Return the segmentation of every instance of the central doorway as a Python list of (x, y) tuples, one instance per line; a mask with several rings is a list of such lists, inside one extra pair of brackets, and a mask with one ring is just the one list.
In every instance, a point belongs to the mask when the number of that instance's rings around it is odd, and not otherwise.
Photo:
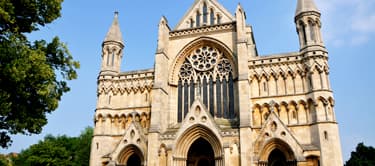
[(187, 166), (215, 166), (215, 163), (214, 152), (209, 142), (202, 138), (198, 138), (191, 146), (188, 151)]
[(270, 154), (268, 158), (268, 166), (288, 166), (286, 158), (284, 154), (278, 149), (274, 149)]
[(118, 166), (143, 166), (144, 164), (144, 159), (143, 154), (140, 150), (139, 148), (134, 145), (130, 145), (126, 147), (125, 147), (119, 155), (118, 160)]
[(126, 163), (126, 166), (141, 166), (141, 161), (140, 157), (136, 154), (134, 154), (136, 153), (132, 154), (129, 158)]

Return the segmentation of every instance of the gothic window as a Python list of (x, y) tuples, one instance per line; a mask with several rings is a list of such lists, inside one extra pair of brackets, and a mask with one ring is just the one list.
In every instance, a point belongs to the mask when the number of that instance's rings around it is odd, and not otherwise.
[(110, 59), (110, 55), (106, 55), (107, 57), (107, 62), (106, 60), (107, 64), (106, 62), (107, 66), (109, 66)]
[(214, 16), (215, 18), (214, 11), (213, 9), (212, 9), (210, 9), (210, 24), (213, 25), (214, 25), (214, 18), (215, 20)]
[(311, 21), (307, 22), (309, 23), (310, 32), (310, 36), (311, 40), (315, 42), (316, 41), (316, 37), (315, 24)]
[(232, 119), (235, 117), (234, 106), (234, 95), (233, 71), (231, 63), (219, 49), (209, 46), (202, 46), (191, 52), (189, 56), (186, 57), (184, 63), (181, 65), (179, 73), (178, 90), (178, 113), (177, 118), (179, 123), (183, 120), (189, 109), (196, 97), (200, 97), (212, 116), (219, 118)]
[(217, 16), (217, 24), (221, 24), (221, 17), (218, 13)]
[(328, 140), (328, 132), (326, 131), (324, 131), (324, 136), (325, 140)]
[(194, 26), (194, 22), (192, 18), (190, 20), (190, 28), (193, 28)]
[(196, 27), (200, 27), (200, 14), (198, 10), (196, 13)]
[(208, 14), (207, 5), (205, 2), (203, 5), (203, 24), (206, 25), (208, 21), (207, 22), (208, 18)]
[(266, 92), (267, 92), (267, 83), (265, 82), (263, 82), (263, 91)]
[(113, 51), (112, 53), (111, 66), (114, 66), (115, 52)]
[(300, 26), (301, 30), (300, 28), (302, 34), (301, 34), (303, 39), (302, 39), (304, 46), (307, 42), (306, 33), (306, 28), (303, 22), (302, 23), (301, 21)]

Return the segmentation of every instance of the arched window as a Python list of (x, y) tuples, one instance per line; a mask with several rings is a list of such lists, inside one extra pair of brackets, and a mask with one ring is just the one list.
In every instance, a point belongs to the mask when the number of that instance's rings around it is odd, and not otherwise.
[(178, 114), (177, 116), (178, 122), (181, 122), (189, 110), (188, 110), (194, 101), (196, 97), (200, 97), (211, 115), (219, 118), (232, 119), (235, 117), (234, 106), (234, 93), (233, 72), (232, 65), (224, 53), (215, 47), (204, 45), (191, 52), (190, 55), (185, 58), (185, 61), (180, 68), (178, 86), (177, 85), (178, 97)]
[(265, 82), (263, 82), (263, 91), (266, 92), (267, 92), (267, 83)]
[(192, 18), (190, 18), (190, 28), (193, 28), (194, 26), (194, 22)]
[(112, 53), (111, 66), (114, 66), (115, 52), (114, 50)]
[(215, 15), (214, 11), (211, 7), (210, 12), (210, 24), (212, 25), (216, 24), (214, 23), (215, 19), (215, 17), (214, 19)]
[(221, 17), (218, 13), (217, 16), (217, 24), (221, 24)]
[(306, 36), (307, 38), (306, 33), (306, 28), (303, 22), (300, 22), (300, 27), (301, 33), (303, 40), (302, 38), (303, 44), (304, 45), (306, 45), (307, 41)]
[(328, 132), (326, 131), (324, 131), (324, 139), (326, 140), (330, 139), (328, 137)]
[(198, 10), (196, 13), (196, 27), (200, 27), (200, 14)]
[(110, 63), (110, 55), (109, 54), (105, 55), (107, 56), (107, 60), (106, 63), (108, 67)]
[(203, 5), (203, 24), (206, 25), (207, 25), (208, 19), (208, 12), (207, 5), (205, 2)]
[(310, 33), (310, 35), (311, 41), (315, 42), (316, 40), (316, 33), (315, 24), (311, 21), (307, 22), (309, 23)]

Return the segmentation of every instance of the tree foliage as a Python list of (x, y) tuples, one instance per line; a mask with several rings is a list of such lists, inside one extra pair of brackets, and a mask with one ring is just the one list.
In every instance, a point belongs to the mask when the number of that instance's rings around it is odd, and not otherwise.
[(359, 143), (357, 146), (355, 151), (351, 152), (351, 156), (349, 160), (346, 162), (345, 166), (374, 166), (375, 164), (375, 150), (373, 147), (364, 145), (363, 143)]
[(13, 165), (12, 161), (14, 161), (11, 159), (13, 158), (7, 155), (0, 154), (0, 166), (12, 166)]
[(27, 149), (22, 151), (19, 155), (15, 160), (14, 165), (31, 166), (37, 165), (42, 166), (88, 166), (89, 162), (91, 139), (93, 134), (93, 130), (91, 127), (87, 127), (78, 137), (57, 136), (57, 137), (50, 135), (47, 136), (41, 141), (37, 144), (31, 146)]
[(54, 37), (50, 43), (44, 40), (39, 40), (31, 42), (27, 38), (27, 34), (36, 31), (60, 17), (61, 4), (63, 0), (1, 0), (0, 3), (0, 146), (4, 148), (10, 146), (11, 142), (10, 134), (37, 134), (41, 132), (43, 126), (47, 123), (46, 114), (56, 110), (62, 95), (70, 90), (67, 84), (68, 80), (76, 79), (77, 75), (76, 71), (79, 67), (79, 63), (74, 61), (65, 44), (61, 42), (58, 37)]

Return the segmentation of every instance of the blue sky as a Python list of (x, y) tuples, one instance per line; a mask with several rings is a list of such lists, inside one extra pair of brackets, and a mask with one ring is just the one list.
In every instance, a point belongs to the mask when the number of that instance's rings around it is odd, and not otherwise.
[[(108, 0), (104, 1), (98, 0), (84, 1), (66, 0), (63, 4), (62, 17), (53, 23), (30, 35), (30, 40), (41, 39), (51, 40), (53, 36), (59, 36), (61, 40), (67, 43), (70, 50), (76, 60), (80, 61), (81, 67), (78, 72), (78, 79), (70, 82), (71, 91), (63, 96), (58, 109), (48, 116), (48, 123), (43, 129), (43, 133), (39, 135), (25, 136), (18, 135), (13, 137), (13, 146), (7, 149), (0, 149), (0, 153), (18, 152), (37, 142), (47, 134), (77, 136), (87, 126), (93, 126), (93, 117), (96, 105), (96, 79), (99, 72), (101, 61), (101, 44), (113, 19), (114, 11), (119, 11), (119, 20), (125, 43), (125, 47), (122, 65), (122, 71), (153, 68), (157, 40), (157, 25), (162, 15), (166, 16), (172, 29), (175, 26), (195, 0), (170, 0), (148, 1), (142, 0), (132, 1)], [(372, 63), (375, 59), (375, 0), (316, 0), (316, 4), (322, 13), (323, 37), (329, 53), (330, 73), (331, 82), (336, 102), (335, 109), (340, 132), (344, 160), (348, 159), (351, 152), (359, 142), (363, 142), (367, 145), (375, 146), (375, 111), (371, 103), (374, 101), (375, 87), (374, 69)], [(296, 0), (275, 0), (271, 1), (257, 0), (219, 0), (219, 2), (233, 14), (238, 3), (241, 3), (247, 14), (247, 23), (253, 26), (254, 33), (258, 51), (261, 55), (298, 51), (299, 45), (294, 23), (294, 16)]]

